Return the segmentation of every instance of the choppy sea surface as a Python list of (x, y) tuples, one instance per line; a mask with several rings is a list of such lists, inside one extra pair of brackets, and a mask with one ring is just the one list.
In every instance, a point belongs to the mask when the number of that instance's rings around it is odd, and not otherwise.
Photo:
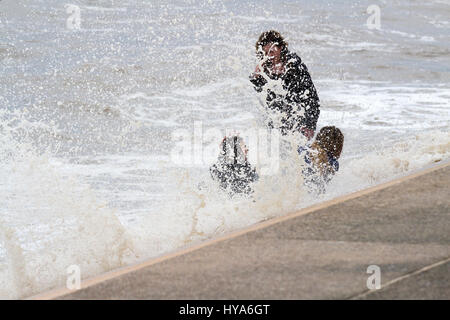
[[(73, 0), (68, 2), (53, 0), (0, 0), (0, 298), (22, 298), (66, 284), (69, 266), (76, 265), (84, 278), (201, 241), (326, 200), (399, 177), (434, 163), (448, 160), (450, 153), (450, 2), (442, 0), (420, 1), (399, 0), (393, 1), (211, 1)], [(344, 132), (345, 142), (339, 172), (329, 186), (326, 194), (318, 197), (310, 195), (303, 186), (298, 169), (289, 154), (257, 184), (254, 199), (227, 199), (209, 179), (208, 167), (214, 159), (213, 139), (204, 137), (211, 131), (264, 132), (261, 105), (248, 79), (256, 64), (253, 46), (260, 33), (274, 28), (286, 36), (290, 49), (298, 54), (308, 67), (322, 103), (318, 127), (335, 124)], [(180, 148), (186, 152), (182, 162), (177, 155)]]

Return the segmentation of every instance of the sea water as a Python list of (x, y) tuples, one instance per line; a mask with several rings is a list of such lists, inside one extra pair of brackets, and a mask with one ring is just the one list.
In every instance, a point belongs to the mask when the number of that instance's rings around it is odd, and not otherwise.
[[(65, 286), (70, 266), (77, 266), (84, 278), (149, 258), (323, 201), (402, 176), (431, 164), (448, 160), (450, 152), (450, 6), (448, 1), (298, 1), (260, 0), (256, 1), (30, 0), (0, 0), (0, 298), (23, 298), (56, 287)], [(305, 190), (292, 149), (281, 153), (269, 143), (266, 147), (274, 165), (255, 187), (255, 197), (228, 199), (210, 179), (208, 169), (214, 159), (203, 154), (214, 154), (214, 139), (205, 139), (207, 132), (264, 132), (261, 103), (247, 78), (257, 65), (254, 45), (260, 33), (270, 29), (278, 30), (285, 36), (291, 50), (297, 53), (308, 67), (321, 101), (321, 112), (317, 128), (334, 124), (344, 132), (345, 140), (339, 171), (323, 196), (315, 197)], [(182, 162), (174, 151), (183, 138), (189, 154)]]

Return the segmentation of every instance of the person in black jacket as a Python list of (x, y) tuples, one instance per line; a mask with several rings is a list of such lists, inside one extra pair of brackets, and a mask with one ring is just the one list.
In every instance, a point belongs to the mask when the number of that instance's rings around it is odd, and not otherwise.
[[(256, 44), (257, 57), (261, 60), (250, 78), (257, 92), (261, 92), (265, 93), (265, 101), (268, 109), (278, 115), (279, 120), (276, 124), (272, 119), (268, 123), (269, 128), (278, 128), (283, 136), (293, 132), (300, 132), (309, 139), (313, 138), (320, 111), (320, 107), (318, 95), (306, 66), (298, 55), (288, 50), (288, 45), (279, 32), (272, 30), (261, 34)], [(280, 81), (282, 86), (281, 91), (274, 88)]]
[(247, 149), (242, 138), (238, 136), (232, 136), (224, 138), (221, 144), (221, 150), (217, 162), (210, 167), (210, 173), (213, 180), (218, 181), (221, 189), (227, 192), (230, 197), (232, 197), (237, 194), (243, 194), (250, 195), (253, 193), (252, 184), (259, 179), (256, 168), (252, 167), (247, 158)]

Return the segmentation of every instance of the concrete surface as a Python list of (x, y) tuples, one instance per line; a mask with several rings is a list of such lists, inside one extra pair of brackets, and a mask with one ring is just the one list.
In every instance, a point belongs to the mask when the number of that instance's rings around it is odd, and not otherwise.
[[(417, 176), (322, 208), (228, 238), (146, 266), (140, 266), (104, 280), (72, 293), (60, 292), (64, 296), (48, 295), (39, 298), (85, 299), (450, 299), (450, 168), (448, 164), (428, 171)], [(381, 290), (368, 290), (366, 282), (370, 274), (366, 273), (368, 265), (378, 265), (381, 271)]]

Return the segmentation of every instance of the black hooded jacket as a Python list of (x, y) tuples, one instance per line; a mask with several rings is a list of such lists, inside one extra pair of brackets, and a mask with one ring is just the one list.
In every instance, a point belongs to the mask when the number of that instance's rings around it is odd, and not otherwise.
[[(270, 75), (270, 71), (265, 66), (264, 71), (269, 78), (276, 80), (281, 77), (283, 88), (286, 94), (277, 94), (270, 89), (270, 85), (266, 86), (267, 80), (260, 75), (251, 75), (250, 80), (254, 85), (256, 92), (262, 92), (264, 89), (266, 93), (266, 104), (269, 109), (281, 113), (281, 125), (277, 127), (283, 136), (291, 132), (300, 131), (304, 127), (315, 131), (320, 111), (320, 107), (318, 95), (306, 66), (297, 54), (289, 52), (286, 57), (285, 73), (279, 76)], [(268, 122), (269, 127), (274, 128), (273, 120)]]

